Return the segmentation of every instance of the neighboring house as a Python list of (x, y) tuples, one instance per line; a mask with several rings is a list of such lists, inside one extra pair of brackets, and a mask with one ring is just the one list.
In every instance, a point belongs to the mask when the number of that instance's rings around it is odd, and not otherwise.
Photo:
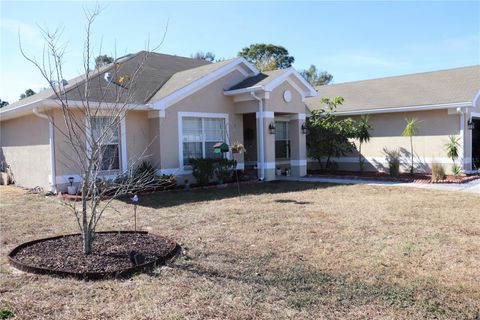
[[(119, 59), (114, 63), (95, 71), (92, 77), (89, 101), (95, 106), (95, 101), (101, 101), (104, 109), (115, 107), (115, 86), (109, 77), (114, 67), (117, 75), (130, 75), (146, 56), (142, 70), (137, 76), (135, 90), (129, 102), (129, 110), (111, 144), (107, 146), (110, 151), (112, 170), (105, 172), (105, 177), (111, 177), (129, 169), (139, 159), (149, 161), (157, 168), (158, 174), (172, 174), (180, 176), (177, 181), (181, 183), (192, 174), (188, 162), (189, 158), (214, 156), (213, 145), (218, 142), (241, 142), (247, 147), (247, 153), (232, 155), (238, 162), (238, 169), (249, 167), (257, 171), (259, 179), (274, 180), (276, 167), (289, 168), (293, 177), (306, 175), (306, 143), (304, 125), (307, 112), (304, 99), (316, 95), (315, 89), (292, 68), (262, 73), (241, 57), (212, 64), (206, 61), (142, 51)], [(59, 131), (63, 126), (63, 114), (52, 90), (47, 90), (0, 109), (1, 143), (1, 163), (9, 167), (16, 185), (27, 187), (39, 186), (51, 191), (65, 191), (70, 176), (78, 183), (81, 179), (80, 173), (72, 165), (75, 156), (66, 139)], [(64, 88), (70, 107), (82, 106), (84, 76), (69, 81)]]
[[(406, 123), (405, 118), (417, 118), (421, 120), (419, 133), (413, 139), (415, 164), (418, 171), (429, 171), (432, 162), (442, 163), (449, 172), (452, 162), (448, 157), (445, 148), (449, 135), (460, 136), (461, 152), (459, 162), (465, 173), (476, 172), (480, 167), (480, 65), (466, 67), (353, 82), (336, 84), (317, 87), (318, 97), (306, 98), (306, 103), (310, 110), (322, 108), (319, 98), (341, 96), (345, 99), (343, 105), (337, 107), (336, 115), (355, 118), (365, 114), (370, 116), (370, 122), (373, 128), (371, 141), (362, 145), (362, 155), (366, 160), (366, 167), (370, 170), (384, 170), (388, 167), (383, 149), (400, 149), (404, 157), (402, 161), (406, 170), (410, 160), (410, 148), (409, 139), (401, 136)], [(359, 170), (358, 153), (335, 159), (341, 170)], [(314, 169), (315, 163), (310, 161), (309, 165)]]

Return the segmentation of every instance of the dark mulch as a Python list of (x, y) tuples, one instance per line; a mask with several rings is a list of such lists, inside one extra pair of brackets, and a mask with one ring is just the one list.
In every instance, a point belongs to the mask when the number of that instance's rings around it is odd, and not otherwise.
[(171, 254), (173, 246), (171, 240), (146, 233), (97, 233), (93, 245), (93, 252), (87, 256), (83, 254), (82, 245), (82, 237), (79, 235), (71, 235), (46, 240), (30, 244), (22, 248), (15, 254), (14, 259), (19, 262), (25, 265), (53, 270), (80, 273), (105, 272), (115, 272), (119, 270), (131, 268), (136, 265), (131, 258), (131, 252), (135, 251), (137, 257), (141, 258), (140, 264), (156, 261), (160, 258), (164, 258)]
[(445, 180), (433, 181), (430, 174), (425, 174), (415, 173), (417, 174), (403, 173), (397, 177), (393, 177), (385, 173), (381, 172), (360, 172), (338, 171), (333, 172), (315, 171), (309, 171), (308, 176), (317, 176), (327, 178), (338, 178), (360, 180), (369, 180), (390, 181), (401, 182), (432, 183), (448, 184), (451, 183), (464, 183), (472, 181), (480, 178), (480, 176), (455, 176), (447, 175)]

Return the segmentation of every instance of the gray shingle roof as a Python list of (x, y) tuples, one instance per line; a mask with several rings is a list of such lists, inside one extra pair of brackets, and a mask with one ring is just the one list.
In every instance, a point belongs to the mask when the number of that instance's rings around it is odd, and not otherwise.
[[(190, 69), (207, 65), (214, 65), (207, 61), (150, 52), (141, 51), (135, 54), (124, 57), (116, 61), (119, 65), (116, 70), (114, 63), (93, 72), (91, 76), (90, 99), (92, 101), (137, 103), (142, 104), (147, 103), (157, 91), (165, 85), (174, 74)], [(84, 95), (84, 86), (83, 85), (85, 78), (84, 74), (69, 81), (65, 89), (69, 100), (81, 100)], [(21, 100), (2, 108), (2, 112), (13, 108), (39, 100), (55, 98), (53, 90), (49, 89)], [(128, 90), (121, 90), (122, 88), (118, 81), (121, 76), (134, 78), (135, 86), (129, 86), (128, 80), (124, 86)], [(108, 83), (104, 78), (106, 72), (112, 73), (116, 83)], [(143, 64), (139, 72), (135, 76), (135, 72), (141, 64)]]
[(236, 59), (228, 59), (220, 62), (209, 64), (179, 72), (175, 73), (167, 82), (163, 84), (159, 90), (149, 99), (148, 103), (153, 103), (182, 88), (193, 82), (226, 65)]
[(321, 98), (330, 98), (341, 95), (345, 100), (343, 105), (337, 107), (338, 112), (348, 112), (377, 109), (452, 103), (461, 102), (471, 102), (480, 89), (480, 65), (466, 67), (398, 76), (322, 86), (317, 87), (318, 96), (304, 99), (306, 104), (311, 110), (323, 108), (320, 102)]
[(278, 69), (276, 70), (270, 71), (266, 71), (258, 74), (258, 75), (247, 78), (243, 81), (231, 87), (228, 91), (233, 90), (242, 89), (255, 86), (262, 86), (266, 85), (275, 78), (280, 75), (289, 70), (287, 69)]

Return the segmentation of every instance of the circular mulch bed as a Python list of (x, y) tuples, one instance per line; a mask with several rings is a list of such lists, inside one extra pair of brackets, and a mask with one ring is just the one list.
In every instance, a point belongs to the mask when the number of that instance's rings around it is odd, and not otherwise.
[(165, 260), (172, 257), (176, 253), (177, 244), (171, 239), (139, 231), (113, 231), (109, 232), (97, 232), (92, 247), (92, 253), (86, 257), (83, 253), (81, 234), (74, 234), (36, 240), (22, 244), (14, 249), (9, 254), (9, 261), (11, 265), (23, 271), (41, 274), (50, 274), (62, 276), (69, 276), (81, 279), (90, 280), (125, 277), (137, 272), (153, 268), (154, 266), (163, 264)]

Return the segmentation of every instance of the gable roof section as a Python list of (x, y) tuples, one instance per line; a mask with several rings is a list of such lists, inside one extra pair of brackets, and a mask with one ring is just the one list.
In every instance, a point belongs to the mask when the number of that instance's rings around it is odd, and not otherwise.
[(256, 76), (250, 77), (238, 84), (225, 91), (225, 95), (234, 95), (236, 94), (260, 90), (271, 91), (277, 86), (287, 80), (289, 76), (293, 76), (299, 80), (304, 87), (302, 91), (297, 85), (294, 85), (304, 96), (316, 96), (317, 94), (314, 88), (293, 68), (288, 68), (286, 69), (279, 69), (271, 71), (267, 71), (260, 73)]
[(156, 109), (160, 110), (164, 109), (199, 90), (209, 84), (234, 70), (238, 70), (247, 77), (256, 75), (260, 72), (252, 65), (242, 57), (238, 57), (236, 58), (200, 67), (187, 70), (173, 75), (169, 81), (150, 99), (149, 103)]
[(344, 99), (344, 104), (337, 107), (337, 113), (352, 114), (406, 111), (419, 108), (438, 108), (458, 106), (471, 106), (480, 90), (480, 65), (398, 76), (337, 84), (322, 86), (317, 87), (319, 97), (305, 99), (306, 106), (312, 110), (322, 108), (320, 101), (323, 97), (330, 98), (341, 95)]
[[(212, 65), (208, 61), (162, 54), (151, 52), (142, 51), (119, 59), (115, 62), (120, 65), (116, 71), (116, 76), (132, 76), (141, 64), (144, 63), (135, 78), (135, 87), (127, 89), (133, 91), (128, 103), (137, 104), (146, 104), (156, 92), (175, 74), (182, 71), (206, 65)], [(90, 101), (101, 101), (107, 103), (116, 103), (118, 99), (117, 85), (113, 83), (109, 83), (104, 79), (105, 73), (110, 72), (115, 75), (115, 64), (113, 63), (94, 71), (91, 74)], [(9, 113), (15, 109), (34, 104), (44, 100), (53, 99), (57, 99), (52, 89), (48, 89), (34, 95), (16, 102), (0, 109), (0, 115)], [(69, 81), (65, 89), (67, 96), (70, 101), (82, 101), (84, 94), (85, 74)]]

